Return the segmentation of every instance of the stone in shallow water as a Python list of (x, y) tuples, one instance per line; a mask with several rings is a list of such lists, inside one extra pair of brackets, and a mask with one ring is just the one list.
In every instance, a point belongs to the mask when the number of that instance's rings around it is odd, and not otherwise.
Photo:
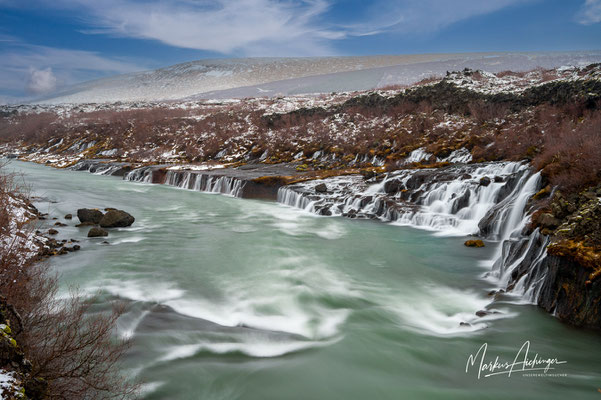
[(89, 209), (83, 208), (77, 210), (77, 215), (79, 219), (82, 224), (90, 223), (94, 224), (98, 224), (102, 218), (103, 214), (100, 210), (94, 209)]
[(484, 247), (485, 245), (483, 241), (481, 240), (467, 240), (464, 244), (465, 246), (470, 247)]
[(126, 212), (121, 210), (109, 209), (99, 222), (100, 226), (104, 228), (119, 227), (127, 227), (132, 225), (135, 220), (133, 216)]

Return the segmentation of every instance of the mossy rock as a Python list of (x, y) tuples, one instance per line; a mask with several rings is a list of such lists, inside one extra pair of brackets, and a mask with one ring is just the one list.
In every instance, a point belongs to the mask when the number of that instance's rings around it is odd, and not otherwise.
[(478, 248), (485, 247), (485, 245), (483, 241), (478, 239), (479, 240), (467, 240), (464, 244), (465, 246), (470, 247), (474, 247)]

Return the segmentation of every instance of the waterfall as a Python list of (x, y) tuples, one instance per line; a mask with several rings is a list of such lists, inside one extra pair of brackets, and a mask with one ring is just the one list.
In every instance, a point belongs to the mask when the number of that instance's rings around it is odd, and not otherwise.
[(99, 175), (112, 175), (121, 170), (122, 166), (121, 165), (107, 164), (105, 165), (100, 166), (92, 173)]
[(433, 156), (433, 155), (427, 152), (426, 152), (424, 148), (418, 148), (410, 153), (406, 158), (404, 161), (404, 164), (407, 164), (419, 162), (426, 160)]
[(503, 203), (503, 208), (493, 223), (497, 226), (496, 230), (502, 232), (500, 238), (501, 242), (492, 259), (485, 263), (492, 266), (491, 276), (496, 277), (501, 285), (506, 286), (510, 285), (510, 278), (516, 269), (522, 265), (527, 255), (542, 248), (542, 252), (546, 254), (545, 249), (539, 242), (543, 239), (537, 230), (526, 237), (522, 233), (532, 215), (525, 210), (528, 201), (537, 191), (540, 185), (541, 178), (540, 173), (535, 173), (529, 177), (523, 185), (517, 187), (514, 195), (510, 200)]
[(527, 202), (539, 189), (541, 179), (540, 172), (539, 172), (529, 177), (525, 184), (518, 186), (519, 192), (514, 203), (509, 208), (510, 212), (504, 227), (503, 234), (503, 239), (507, 239), (515, 232), (519, 233), (526, 224), (530, 216), (526, 216), (524, 211)]
[(154, 168), (150, 166), (138, 168), (127, 173), (124, 177), (125, 180), (137, 182), (148, 183), (152, 183), (153, 170)]
[(185, 189), (204, 192), (225, 194), (235, 197), (241, 197), (243, 192), (244, 182), (234, 177), (213, 175), (189, 171), (176, 171), (168, 170), (165, 179), (165, 184)]
[[(526, 164), (514, 162), (505, 162), (476, 165), (457, 165), (439, 169), (401, 170), (388, 175), (383, 181), (368, 183), (357, 176), (338, 177), (296, 184), (280, 188), (278, 192), (278, 202), (323, 215), (339, 215), (360, 218), (375, 218), (400, 225), (406, 225), (434, 230), (449, 235), (467, 235), (479, 233), (479, 222), (501, 201), (524, 204), (529, 196), (518, 197), (524, 192), (518, 190), (528, 178), (529, 173)], [(327, 192), (316, 192), (315, 187), (319, 184), (326, 184)]]
[(122, 171), (125, 164), (123, 163), (106, 162), (95, 160), (82, 160), (73, 165), (69, 169), (77, 171), (86, 171), (98, 175), (117, 175)]

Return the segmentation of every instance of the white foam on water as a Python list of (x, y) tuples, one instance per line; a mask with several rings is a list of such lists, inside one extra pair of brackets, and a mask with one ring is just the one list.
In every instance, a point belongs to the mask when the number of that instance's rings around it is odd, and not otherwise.
[[(490, 300), (482, 297), (476, 292), (469, 290), (462, 290), (448, 287), (433, 285), (424, 285), (405, 294), (404, 299), (392, 299), (389, 310), (398, 316), (403, 326), (423, 334), (438, 336), (448, 336), (459, 335), (480, 330), (487, 327), (484, 319), (476, 316), (476, 312), (483, 309), (489, 304)], [(470, 325), (459, 325), (463, 322)]]
[(124, 322), (122, 317), (118, 320), (118, 324), (119, 336), (123, 339), (127, 340), (133, 338), (135, 331), (144, 318), (149, 314), (149, 310), (144, 310), (137, 316), (130, 321)]
[(141, 384), (138, 389), (137, 393), (140, 395), (147, 395), (152, 393), (156, 391), (166, 383), (161, 381), (160, 381), (157, 381), (153, 382), (149, 382)]
[(124, 243), (137, 243), (142, 241), (145, 240), (145, 237), (139, 236), (131, 236), (133, 237), (128, 237), (120, 239), (118, 239), (112, 242), (113, 245), (116, 245)]
[(314, 233), (318, 236), (322, 238), (331, 240), (338, 239), (342, 238), (345, 234), (345, 230), (339, 225), (335, 224), (328, 224), (323, 228), (314, 230)]
[(196, 344), (191, 344), (168, 347), (166, 354), (158, 360), (162, 362), (192, 357), (201, 352), (207, 352), (217, 354), (240, 353), (251, 357), (262, 358), (268, 358), (279, 357), (288, 354), (314, 348), (324, 347), (335, 343), (340, 339), (334, 339), (326, 341), (291, 341), (287, 342), (271, 341), (228, 342), (211, 343), (207, 342)]
[(298, 335), (313, 340), (323, 340), (338, 335), (342, 326), (352, 312), (346, 308), (327, 305), (322, 302), (324, 296), (334, 296), (340, 298), (361, 298), (363, 295), (343, 272), (332, 270), (313, 256), (293, 254), (281, 259), (274, 259), (273, 264), (266, 265), (263, 270), (237, 276), (224, 276), (222, 282), (216, 281), (212, 284), (220, 293), (218, 298), (195, 298), (187, 297), (171, 299), (165, 303), (181, 314), (210, 321), (223, 326), (243, 326), (267, 331), (282, 332)]
[(97, 285), (89, 286), (85, 289), (87, 293), (96, 293), (102, 289), (115, 296), (135, 301), (141, 301), (153, 303), (163, 303), (167, 301), (182, 297), (186, 292), (176, 287), (172, 283), (153, 280), (134, 280), (118, 279), (111, 279), (99, 280)]
[[(269, 331), (290, 333), (313, 339), (322, 339), (331, 337), (339, 333), (339, 328), (346, 320), (351, 311), (342, 309), (338, 310), (313, 307), (309, 310), (299, 306), (295, 299), (285, 298), (281, 296), (274, 296), (261, 299), (242, 299), (221, 304), (202, 299), (180, 299), (164, 302), (180, 314), (213, 322), (222, 326), (234, 327), (242, 326)], [(269, 310), (269, 312), (262, 311), (262, 309)]]

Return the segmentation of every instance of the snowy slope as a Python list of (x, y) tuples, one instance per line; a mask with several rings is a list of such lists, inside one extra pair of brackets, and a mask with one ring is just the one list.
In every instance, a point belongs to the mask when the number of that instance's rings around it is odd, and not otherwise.
[(433, 75), (443, 75), (446, 71), (467, 68), (496, 72), (505, 70), (524, 71), (538, 67), (553, 68), (565, 65), (582, 65), (601, 61), (601, 51), (570, 53), (492, 53), (350, 57), (298, 58), (262, 58), (195, 61), (151, 71), (122, 75), (78, 84), (50, 97), (39, 99), (35, 103), (97, 103), (123, 101), (145, 101), (252, 97), (364, 90), (390, 85), (400, 84), (407, 85)]

